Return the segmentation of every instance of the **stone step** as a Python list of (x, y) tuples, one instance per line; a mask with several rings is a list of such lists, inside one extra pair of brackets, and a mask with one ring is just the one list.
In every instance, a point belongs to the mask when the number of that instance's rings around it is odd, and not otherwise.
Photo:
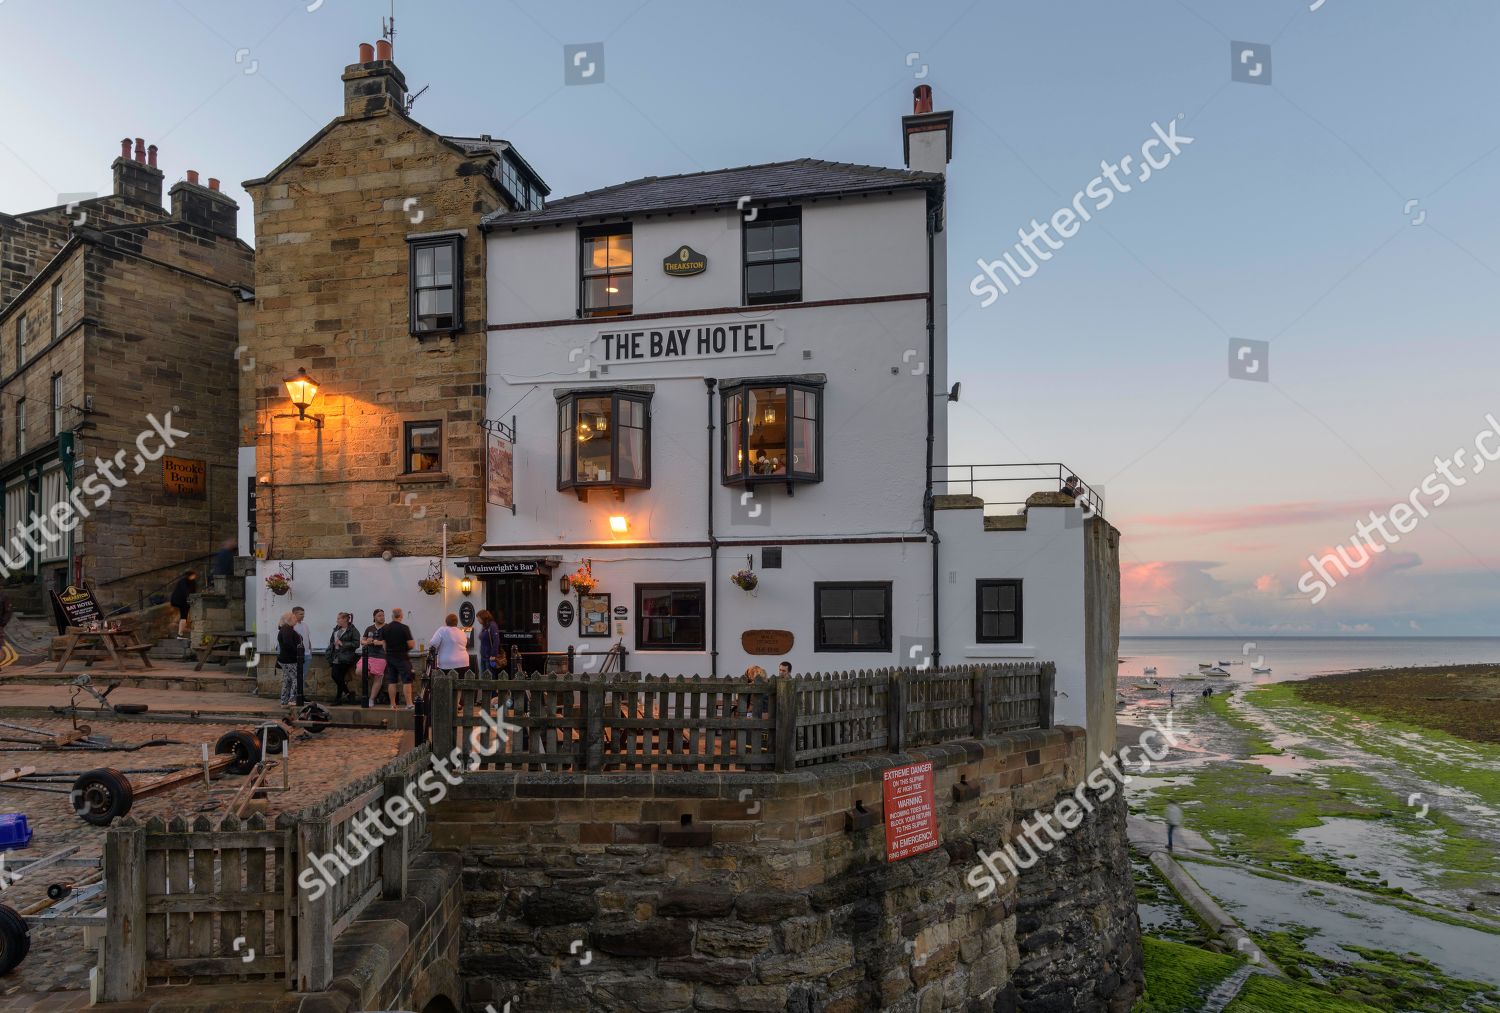
[[(206, 666), (202, 673), (179, 669), (107, 671), (100, 665), (84, 669), (100, 687), (116, 682), (125, 687), (164, 690), (184, 690), (202, 692), (251, 695), (255, 688), (255, 679), (247, 674), (215, 671), (215, 666)], [(4, 682), (33, 685), (55, 685), (75, 679), (79, 672), (71, 668), (63, 673), (55, 672), (55, 663), (5, 676)]]

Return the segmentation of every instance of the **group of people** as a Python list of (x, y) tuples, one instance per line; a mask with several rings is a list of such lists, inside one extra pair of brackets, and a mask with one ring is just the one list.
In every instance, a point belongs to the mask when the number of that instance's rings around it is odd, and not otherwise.
[[(411, 658), (417, 643), (401, 608), (392, 608), (388, 622), (385, 610), (377, 608), (362, 633), (356, 629), (352, 613), (340, 612), (328, 640), (325, 652), (336, 694), (334, 705), (360, 703), (367, 708), (377, 706), (386, 693), (392, 710), (401, 705), (413, 710), (415, 674)], [(308, 661), (312, 653), (312, 638), (303, 607), (297, 606), (282, 616), (277, 634), (278, 664), (282, 677), (281, 704), (301, 706), (305, 701), (305, 682)], [(431, 668), (467, 676), (473, 675), (467, 633), (460, 627), (457, 613), (448, 613), (443, 624), (428, 639), (427, 661)], [(496, 618), (487, 609), (477, 613), (480, 673), (492, 677), (520, 662), (516, 648), (506, 652)], [(357, 667), (362, 678), (358, 695), (350, 685), (350, 675)]]

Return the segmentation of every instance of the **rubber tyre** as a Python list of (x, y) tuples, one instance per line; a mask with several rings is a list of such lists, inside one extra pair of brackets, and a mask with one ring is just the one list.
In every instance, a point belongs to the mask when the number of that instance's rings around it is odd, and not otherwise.
[(108, 826), (114, 819), (128, 814), (133, 802), (133, 790), (127, 777), (113, 768), (97, 768), (81, 775), (75, 780), (70, 797), (76, 814), (86, 822), (98, 826)]
[(259, 729), (268, 756), (280, 754), (282, 743), (288, 739), (288, 734), (286, 728), (279, 724), (267, 724)]
[(224, 733), (215, 745), (215, 755), (234, 754), (235, 760), (226, 768), (229, 773), (240, 776), (248, 775), (261, 759), (261, 740), (252, 732), (240, 728)]
[(24, 919), (12, 908), (7, 905), (0, 904), (0, 975), (7, 974), (22, 962), (29, 952), (30, 942), (29, 929)]
[(332, 721), (332, 714), (320, 704), (314, 702), (306, 704), (299, 709), (298, 714), (299, 721), (305, 722), (304, 727), (309, 733), (318, 734), (325, 730)]
[(127, 703), (114, 705), (115, 712), (121, 714), (138, 714), (148, 712), (149, 705), (136, 703)]

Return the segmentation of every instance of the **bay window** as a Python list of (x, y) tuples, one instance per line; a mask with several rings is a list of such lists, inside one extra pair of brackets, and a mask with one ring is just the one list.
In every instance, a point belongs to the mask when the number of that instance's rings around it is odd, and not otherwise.
[(722, 390), (722, 434), (721, 447), (723, 478), (726, 484), (749, 484), (766, 481), (815, 482), (822, 480), (822, 379), (752, 379), (728, 383)]
[(558, 392), (558, 488), (619, 487), (650, 487), (649, 423), (650, 391), (594, 389)]

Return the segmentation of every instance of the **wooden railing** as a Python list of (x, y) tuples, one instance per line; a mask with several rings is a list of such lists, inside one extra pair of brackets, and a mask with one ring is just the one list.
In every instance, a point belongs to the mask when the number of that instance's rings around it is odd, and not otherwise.
[[(204, 983), (276, 979), (299, 991), (321, 991), (332, 981), (332, 944), (374, 898), (399, 899), (405, 895), (409, 862), (430, 840), (424, 806), (403, 806), (408, 823), (389, 820), (393, 835), (372, 831), (373, 845), (353, 832), (353, 820), (386, 808), (387, 800), (407, 794), (413, 782), (430, 767), (428, 747), (422, 745), (298, 814), (283, 813), (271, 827), (259, 814), (242, 823), (228, 815), (216, 826), (204, 815), (190, 826), (180, 818), (136, 824), (127, 816), (105, 833), (107, 936), (111, 943), (104, 948), (102, 1001), (128, 1001), (138, 998), (148, 985), (186, 977)], [(320, 892), (301, 882), (310, 869), (319, 879), (323, 869), (334, 871)]]
[(912, 747), (1051, 725), (1055, 667), (1050, 663), (1016, 664), (828, 673), (749, 684), (740, 679), (610, 673), (606, 675), (485, 679), (440, 675), (433, 680), (433, 750), (438, 756), (457, 755), (460, 769), (515, 769), (588, 772), (644, 770), (787, 770), (879, 750), (898, 752)]

